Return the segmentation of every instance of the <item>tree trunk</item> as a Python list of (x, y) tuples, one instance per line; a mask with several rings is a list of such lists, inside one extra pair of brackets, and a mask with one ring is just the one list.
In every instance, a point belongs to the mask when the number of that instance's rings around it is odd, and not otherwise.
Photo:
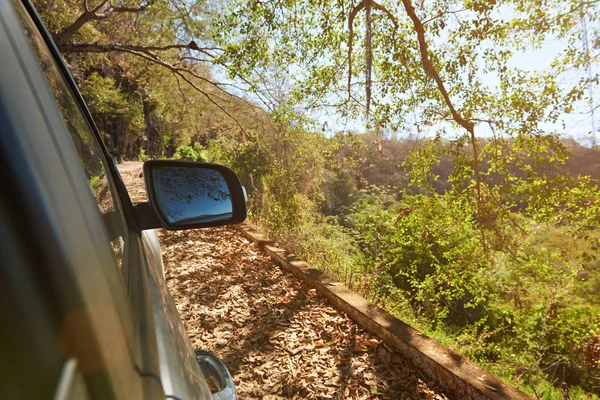
[(146, 141), (145, 146), (147, 154), (151, 158), (155, 157), (159, 155), (160, 148), (161, 136), (152, 114), (156, 107), (156, 105), (148, 98), (146, 94), (143, 94), (142, 101), (143, 107), (144, 119), (146, 124), (145, 131), (145, 135)]

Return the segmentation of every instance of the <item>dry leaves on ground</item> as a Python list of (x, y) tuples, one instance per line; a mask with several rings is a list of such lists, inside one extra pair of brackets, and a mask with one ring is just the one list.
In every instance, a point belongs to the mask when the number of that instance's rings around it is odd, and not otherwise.
[[(343, 313), (336, 310), (299, 280), (277, 266), (254, 245), (236, 231), (226, 228), (169, 232), (159, 231), (167, 281), (194, 347), (208, 350), (221, 357), (233, 375), (240, 398), (276, 399), (280, 398), (349, 399), (446, 399), (431, 381), (427, 383), (404, 357), (386, 347), (380, 340), (361, 329)], [(139, 202), (144, 192), (138, 169), (128, 168), (123, 174), (126, 183)]]

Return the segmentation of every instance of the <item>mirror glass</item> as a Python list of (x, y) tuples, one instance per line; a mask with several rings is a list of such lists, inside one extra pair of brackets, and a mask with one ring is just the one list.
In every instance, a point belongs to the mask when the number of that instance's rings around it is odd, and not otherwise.
[(152, 177), (158, 206), (171, 225), (190, 225), (231, 219), (233, 209), (230, 191), (224, 178), (219, 171), (207, 168), (187, 166), (161, 166), (152, 170)]

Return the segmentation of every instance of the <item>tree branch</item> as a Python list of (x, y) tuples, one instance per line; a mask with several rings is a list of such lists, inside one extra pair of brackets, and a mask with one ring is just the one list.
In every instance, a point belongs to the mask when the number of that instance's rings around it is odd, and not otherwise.
[(84, 6), (86, 11), (82, 14), (70, 25), (54, 36), (55, 41), (58, 43), (62, 43), (72, 36), (76, 32), (84, 25), (88, 22), (97, 18), (96, 12), (102, 12), (103, 8), (109, 5), (108, 0), (104, 0), (106, 1), (101, 2), (98, 6), (91, 10), (90, 10), (86, 0)]
[(453, 118), (456, 122), (470, 133), (474, 133), (474, 122), (465, 119), (460, 113), (456, 111), (443, 82), (437, 70), (431, 61), (427, 43), (425, 39), (425, 30), (423, 25), (416, 13), (414, 8), (411, 3), (411, 0), (402, 0), (407, 13), (413, 22), (418, 38), (419, 48), (421, 56), (421, 63), (425, 71), (432, 76), (437, 85), (440, 92), (446, 104), (450, 111)]
[(450, 10), (442, 12), (441, 12), (437, 15), (429, 19), (422, 22), (423, 24), (424, 25), (432, 21), (442, 17), (449, 14), (457, 14), (462, 12), (469, 11), (466, 9), (462, 9), (458, 10)]
[[(349, 38), (348, 39), (348, 80), (347, 85), (348, 99), (352, 98), (351, 93), (352, 67), (352, 61), (353, 39), (354, 34), (353, 27), (355, 17), (362, 9), (367, 8), (367, 30), (370, 31), (370, 9), (371, 7), (379, 10), (385, 13), (392, 22), (396, 30), (397, 30), (399, 26), (397, 20), (389, 10), (380, 4), (373, 0), (363, 0), (353, 8), (350, 13), (348, 19)], [(368, 110), (370, 102), (370, 93), (371, 89), (370, 85), (371, 67), (369, 64), (367, 67), (367, 118), (368, 116)], [(371, 52), (370, 34), (368, 34), (367, 53)]]
[(366, 113), (367, 125), (369, 121), (370, 108), (372, 89), (372, 68), (373, 56), (372, 52), (373, 48), (372, 43), (372, 24), (371, 11), (372, 9), (371, 4), (368, 4), (365, 9), (365, 24), (366, 28), (365, 35), (365, 50), (366, 70), (365, 79), (366, 83), (365, 87), (366, 91)]
[[(181, 62), (187, 60), (202, 62), (212, 62), (215, 56), (208, 51), (223, 51), (223, 49), (218, 47), (199, 47), (196, 42), (192, 41), (187, 44), (175, 44), (160, 46), (147, 46), (116, 44), (99, 44), (95, 43), (87, 44), (63, 44), (59, 46), (59, 50), (64, 53), (97, 53), (124, 52), (139, 56), (156, 63), (162, 66), (172, 70), (176, 69), (178, 72), (187, 73), (219, 89), (228, 95), (244, 102), (250, 106), (255, 107), (248, 100), (227, 91), (222, 88), (222, 86), (229, 86), (237, 89), (242, 90), (235, 85), (230, 83), (223, 83), (215, 82), (202, 76), (187, 68), (181, 68), (176, 65), (170, 64), (159, 58), (153, 51), (166, 51), (171, 49), (190, 50), (195, 50), (207, 55), (211, 59), (200, 59), (195, 57), (185, 56), (180, 58)], [(260, 92), (256, 87), (252, 85), (246, 80), (241, 78), (256, 91)]]
[(252, 139), (251, 137), (241, 124), (241, 123), (219, 104), (212, 99), (208, 94), (199, 88), (191, 81), (178, 71), (171, 71), (175, 74), (179, 76), (193, 88), (206, 97), (208, 101), (215, 105), (218, 108), (237, 124), (241, 131), (248, 140)]
[(348, 97), (351, 97), (351, 91), (352, 69), (352, 59), (353, 37), (354, 35), (353, 30), (353, 26), (354, 20), (356, 16), (359, 11), (366, 7), (368, 0), (362, 0), (359, 4), (352, 9), (349, 15), (348, 20), (349, 37), (348, 40), (348, 81), (347, 85)]
[(215, 47), (199, 47), (195, 41), (192, 41), (187, 44), (173, 44), (161, 46), (145, 46), (121, 44), (100, 44), (96, 43), (80, 44), (61, 43), (57, 45), (61, 53), (104, 53), (116, 51), (139, 51), (143, 52), (152, 51), (165, 51), (173, 49), (185, 49), (198, 51), (212, 58), (216, 57), (208, 51), (218, 51), (223, 49)]
[[(472, 150), (474, 159), (474, 167), (476, 178), (477, 204), (478, 210), (478, 215), (482, 216), (482, 204), (481, 179), (478, 158), (477, 144), (474, 129), (474, 123), (464, 118), (455, 108), (445, 87), (444, 83), (430, 58), (428, 47), (425, 37), (425, 29), (423, 24), (412, 5), (411, 0), (402, 0), (406, 12), (412, 21), (417, 34), (418, 43), (421, 56), (421, 63), (425, 72), (432, 76), (455, 122), (461, 126), (469, 133), (472, 146)], [(485, 251), (486, 247), (484, 230), (481, 228), (482, 242)]]
[(370, 2), (371, 6), (385, 13), (394, 25), (395, 29), (399, 29), (399, 25), (397, 20), (393, 14), (385, 7), (378, 3), (372, 0)]
[(90, 21), (95, 20), (101, 20), (109, 18), (114, 13), (137, 13), (145, 11), (151, 3), (150, 0), (145, 4), (138, 7), (130, 7), (124, 6), (116, 7), (112, 5), (112, 1), (106, 0), (102, 1), (98, 6), (90, 10), (87, 0), (84, 0), (84, 6), (85, 12), (78, 17), (73, 23), (54, 36), (55, 41), (58, 43), (64, 43), (84, 25)]
[[(246, 100), (228, 92), (221, 88), (219, 83), (210, 81), (209, 79), (202, 77), (193, 71), (176, 67), (162, 60), (148, 49), (153, 46), (135, 46), (113, 45), (82, 45), (90, 47), (86, 52), (109, 52), (118, 51), (131, 54), (156, 64), (171, 71), (177, 77), (179, 77), (190, 85), (194, 89), (205, 97), (211, 103), (217, 107), (238, 125), (244, 135), (250, 140), (250, 136), (243, 127), (240, 122), (219, 104), (206, 92), (184, 75), (184, 72), (207, 83), (208, 83), (230, 96), (236, 98), (245, 102), (252, 107), (255, 107)], [(171, 45), (176, 47), (180, 45)]]

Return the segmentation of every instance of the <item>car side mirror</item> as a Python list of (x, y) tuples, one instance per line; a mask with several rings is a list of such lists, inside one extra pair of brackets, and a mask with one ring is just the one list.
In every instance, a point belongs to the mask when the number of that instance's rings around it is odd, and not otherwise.
[(141, 229), (148, 229), (161, 226), (169, 230), (178, 230), (220, 226), (241, 223), (246, 219), (246, 207), (245, 194), (237, 176), (232, 170), (222, 165), (197, 162), (152, 160), (144, 163), (143, 170), (149, 202), (137, 205), (138, 223)]

